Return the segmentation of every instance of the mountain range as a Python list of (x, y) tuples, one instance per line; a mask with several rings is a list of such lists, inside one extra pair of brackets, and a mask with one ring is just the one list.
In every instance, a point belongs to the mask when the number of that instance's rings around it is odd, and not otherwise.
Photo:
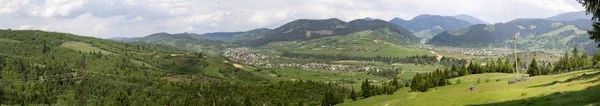
[[(424, 14), (417, 16), (410, 20), (406, 20), (399, 18), (394, 18), (388, 21), (372, 18), (357, 19), (347, 22), (335, 18), (318, 20), (308, 19), (301, 19), (289, 22), (279, 27), (273, 29), (261, 28), (247, 31), (231, 32), (216, 32), (200, 34), (188, 33), (175, 34), (159, 33), (140, 38), (114, 38), (121, 41), (138, 41), (159, 44), (163, 44), (186, 48), (192, 48), (196, 50), (209, 49), (215, 49), (227, 46), (235, 45), (240, 46), (262, 46), (271, 43), (293, 41), (299, 42), (328, 37), (349, 35), (353, 33), (368, 31), (374, 31), (386, 37), (375, 37), (384, 39), (373, 39), (388, 41), (393, 44), (410, 45), (419, 42), (434, 45), (460, 47), (502, 47), (507, 48), (511, 42), (514, 34), (518, 33), (521, 40), (518, 44), (519, 48), (524, 49), (561, 51), (564, 48), (575, 46), (588, 46), (592, 44), (589, 40), (584, 39), (586, 36), (585, 30), (591, 29), (591, 21), (585, 19), (590, 17), (583, 12), (570, 12), (543, 19), (518, 19), (505, 23), (490, 24), (468, 15), (445, 16)], [(539, 39), (547, 39), (543, 41), (535, 41)]]
[(513, 37), (517, 35), (517, 48), (524, 50), (539, 50), (551, 52), (561, 52), (569, 49), (573, 47), (587, 47), (596, 43), (588, 38), (587, 30), (592, 30), (591, 26), (592, 22), (590, 20), (580, 19), (572, 21), (555, 21), (543, 19), (517, 19), (506, 23), (499, 23), (491, 25), (486, 25), (480, 24), (461, 29), (448, 31), (439, 34), (432, 38), (427, 44), (438, 45), (443, 46), (464, 47), (474, 48), (489, 47), (512, 48)]
[[(412, 32), (418, 37), (422, 39), (421, 42), (422, 43), (427, 40), (431, 38), (435, 35), (447, 30), (453, 30), (466, 27), (467, 27), (473, 24), (464, 20), (461, 20), (453, 17), (447, 16), (434, 15), (424, 14), (425, 15), (421, 15), (417, 16), (410, 20), (406, 20), (398, 18), (394, 18), (388, 22), (390, 22), (399, 25), (408, 29)], [(466, 17), (472, 17), (468, 19), (475, 20), (479, 20), (474, 18), (473, 17), (464, 15)]]

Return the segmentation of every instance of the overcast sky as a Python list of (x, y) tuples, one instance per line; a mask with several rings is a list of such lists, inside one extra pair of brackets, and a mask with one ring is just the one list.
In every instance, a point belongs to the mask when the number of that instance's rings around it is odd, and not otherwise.
[(0, 29), (39, 29), (49, 31), (56, 31), (103, 38), (116, 37), (139, 37), (158, 32), (179, 33), (185, 32), (198, 33), (229, 31), (242, 31), (260, 28), (274, 28), (291, 21), (298, 19), (317, 19), (338, 18), (345, 21), (368, 17), (389, 20), (395, 17), (410, 19), (421, 14), (430, 14), (451, 16), (461, 14), (465, 14), (473, 16), (489, 23), (505, 22), (517, 18), (544, 18), (565, 12), (582, 11), (583, 7), (574, 0), (0, 0)]

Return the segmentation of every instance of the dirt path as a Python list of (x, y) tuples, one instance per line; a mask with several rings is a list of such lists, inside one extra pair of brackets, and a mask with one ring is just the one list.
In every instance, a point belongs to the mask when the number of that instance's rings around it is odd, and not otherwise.
[(436, 55), (436, 60), (437, 58), (438, 62), (442, 60), (441, 59), (443, 56), (439, 54), (437, 54), (437, 53), (433, 51), (428, 51), (431, 53), (435, 55)]
[(407, 100), (415, 98), (417, 95), (417, 93), (411, 93), (411, 95), (407, 98), (394, 100), (392, 101), (387, 102), (382, 106), (388, 106), (392, 103), (397, 102), (401, 100)]

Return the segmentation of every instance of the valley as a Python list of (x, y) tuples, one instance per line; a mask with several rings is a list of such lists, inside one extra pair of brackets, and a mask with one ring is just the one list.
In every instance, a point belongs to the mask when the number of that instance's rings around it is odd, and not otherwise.
[[(504, 106), (527, 105), (598, 105), (600, 80), (600, 53), (598, 49), (598, 20), (591, 20), (591, 11), (564, 12), (545, 18), (534, 18), (506, 17), (501, 22), (495, 17), (461, 14), (411, 14), (411, 20), (404, 14), (386, 14), (387, 20), (375, 18), (338, 17), (345, 12), (320, 13), (319, 17), (309, 16), (291, 19), (288, 15), (306, 15), (311, 13), (300, 12), (287, 13), (288, 8), (281, 8), (282, 12), (266, 13), (238, 11), (171, 19), (162, 18), (192, 14), (185, 8), (150, 11), (126, 11), (122, 14), (169, 11), (169, 16), (153, 15), (124, 15), (105, 20), (93, 20), (98, 23), (88, 30), (94, 35), (78, 34), (85, 31), (64, 31), (62, 26), (56, 29), (36, 28), (31, 29), (8, 27), (0, 30), (0, 105), (48, 105), (69, 106), (106, 105), (127, 106), (131, 105), (198, 106), (403, 106), (477, 106), (500, 105)], [(157, 19), (165, 22), (159, 27), (139, 23)], [(136, 25), (135, 30), (119, 27), (103, 28), (104, 24), (121, 26)], [(201, 5), (198, 7), (209, 8), (232, 4), (218, 1), (216, 5)], [(61, 18), (71, 18), (84, 20), (89, 17), (76, 17), (60, 13)], [(240, 14), (249, 20), (232, 20)], [(106, 33), (102, 31), (116, 29), (122, 33)], [(110, 23), (115, 20), (126, 20), (132, 23)], [(95, 34), (111, 34), (112, 38), (99, 37)], [(43, 16), (54, 17), (54, 12), (44, 12)], [(128, 36), (132, 34), (147, 33), (142, 36)], [(101, 15), (106, 13), (88, 13), (92, 16)], [(342, 6), (356, 5), (349, 2)], [(177, 1), (184, 5), (189, 1)], [(90, 10), (78, 10), (75, 12), (84, 12)], [(274, 16), (258, 17), (265, 14)], [(37, 10), (30, 14), (38, 15)], [(359, 17), (365, 14), (356, 12)], [(0, 11), (0, 19), (4, 11)]]

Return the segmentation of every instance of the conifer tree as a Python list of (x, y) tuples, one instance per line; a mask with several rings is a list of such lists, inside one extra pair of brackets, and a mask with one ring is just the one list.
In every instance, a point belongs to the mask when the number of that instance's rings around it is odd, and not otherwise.
[(351, 100), (356, 101), (357, 100), (357, 96), (356, 92), (352, 87), (352, 90), (349, 96), (349, 100), (350, 98)]
[(537, 61), (534, 57), (531, 61), (531, 62), (527, 71), (527, 72), (530, 76), (534, 76), (541, 75), (541, 73), (537, 63)]
[(373, 90), (372, 89), (372, 88), (368, 80), (369, 79), (364, 79), (366, 80), (362, 83), (361, 88), (363, 98), (367, 98), (371, 96), (374, 96), (372, 95), (371, 95)]
[(595, 52), (593, 57), (591, 61), (592, 61), (592, 63), (593, 67), (598, 68), (600, 66), (599, 62), (600, 64), (600, 49)]

